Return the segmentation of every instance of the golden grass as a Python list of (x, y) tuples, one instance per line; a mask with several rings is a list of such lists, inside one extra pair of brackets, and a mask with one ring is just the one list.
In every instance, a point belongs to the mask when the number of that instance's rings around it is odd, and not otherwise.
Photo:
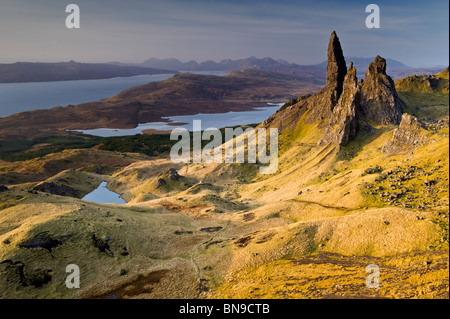
[[(448, 294), (448, 244), (448, 200), (443, 199), (448, 195), (448, 137), (445, 132), (427, 133), (430, 143), (407, 152), (390, 155), (381, 152), (381, 148), (392, 138), (393, 126), (376, 127), (373, 134), (360, 133), (355, 140), (339, 150), (331, 145), (317, 146), (323, 130), (314, 125), (307, 125), (302, 120), (295, 130), (281, 134), (279, 168), (275, 175), (257, 175), (253, 165), (229, 164), (174, 164), (167, 158), (142, 158), (134, 154), (127, 164), (119, 154), (93, 150), (82, 153), (72, 151), (25, 163), (15, 163), (14, 171), (25, 171), (28, 163), (34, 172), (45, 172), (48, 164), (89, 155), (102, 160), (110, 155), (110, 163), (115, 171), (108, 174), (94, 174), (85, 169), (91, 162), (77, 170), (66, 170), (43, 179), (57, 183), (63, 182), (84, 194), (102, 180), (109, 181), (108, 187), (122, 195), (129, 203), (125, 205), (106, 205), (84, 202), (78, 199), (23, 191), (35, 183), (17, 185), (9, 191), (0, 193), (0, 261), (7, 259), (24, 262), (27, 273), (43, 269), (52, 269), (52, 282), (40, 288), (21, 287), (5, 280), (5, 269), (1, 265), (0, 296), (9, 298), (104, 297), (116, 291), (120, 296), (139, 298), (335, 298), (346, 297), (377, 298), (445, 298)], [(393, 206), (366, 192), (367, 184), (389, 188), (388, 181), (379, 178), (385, 171), (412, 165), (425, 168), (429, 174), (405, 182), (404, 186), (417, 191), (418, 201), (429, 195), (420, 193), (425, 179), (439, 179), (437, 199), (430, 199), (430, 207), (424, 210)], [(18, 248), (19, 244), (42, 232), (47, 232), (63, 240), (64, 245), (54, 249), (54, 259), (47, 250)], [(65, 265), (76, 262), (83, 271), (82, 288), (79, 292), (64, 287)], [(376, 291), (365, 288), (365, 267), (370, 263), (378, 264), (382, 271), (382, 286)], [(110, 245), (115, 257), (107, 256), (92, 245), (92, 233), (99, 238), (111, 237)], [(177, 168), (184, 179), (172, 182), (167, 174), (168, 168)], [(365, 169), (377, 166), (383, 168), (381, 173), (366, 174)], [(210, 288), (210, 293), (199, 291), (200, 280)], [(165, 187), (157, 187), (159, 177), (168, 181)], [(128, 256), (119, 255), (123, 248), (127, 246)], [(148, 282), (149, 290), (139, 285)], [(209, 232), (205, 227), (218, 227)], [(126, 270), (126, 275), (120, 275), (121, 269)]]

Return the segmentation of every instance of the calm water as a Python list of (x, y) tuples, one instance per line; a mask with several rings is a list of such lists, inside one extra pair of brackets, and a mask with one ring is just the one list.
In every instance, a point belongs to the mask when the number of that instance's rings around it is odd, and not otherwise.
[[(125, 89), (151, 82), (163, 81), (173, 76), (172, 74), (160, 74), (158, 75), (142, 75), (130, 77), (124, 77), (108, 79), (67, 81), (43, 82), (13, 83), (0, 83), (0, 117), (2, 117), (21, 112), (39, 109), (46, 109), (58, 106), (66, 106), (70, 104), (77, 104), (95, 101), (115, 95)], [(228, 72), (191, 72), (199, 74), (224, 75)]]
[(98, 188), (93, 191), (81, 199), (83, 200), (98, 203), (104, 204), (113, 203), (122, 204), (126, 204), (126, 201), (118, 194), (106, 188), (107, 184), (107, 182), (102, 182), (98, 187)]
[[(162, 130), (171, 130), (177, 128), (185, 128), (192, 131), (193, 127), (193, 120), (201, 120), (201, 129), (232, 127), (238, 125), (260, 123), (275, 113), (284, 103), (267, 103), (271, 106), (255, 108), (255, 109), (251, 111), (234, 112), (207, 114), (200, 113), (195, 115), (173, 116), (163, 118), (169, 120), (169, 123), (159, 122), (152, 122), (143, 124), (139, 124), (135, 129), (109, 129), (103, 128), (87, 130), (78, 130), (82, 133), (103, 137), (132, 135), (141, 134), (143, 130), (149, 129)], [(187, 123), (184, 125), (167, 125), (171, 122), (180, 123)]]

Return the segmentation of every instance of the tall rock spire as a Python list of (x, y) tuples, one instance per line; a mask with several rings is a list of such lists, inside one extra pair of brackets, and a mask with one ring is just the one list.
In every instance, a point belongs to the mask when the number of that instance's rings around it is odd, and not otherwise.
[(338, 146), (345, 145), (357, 135), (359, 121), (379, 125), (396, 124), (400, 123), (403, 111), (402, 102), (397, 94), (393, 80), (386, 73), (386, 60), (378, 55), (371, 64), (365, 74), (365, 81), (358, 82), (356, 69), (351, 62), (348, 71), (339, 39), (333, 30), (330, 38), (327, 52), (328, 58), (326, 86), (314, 95), (301, 99), (297, 103), (279, 111), (263, 123), (263, 127), (277, 127), (282, 131), (286, 129), (295, 129), (303, 115), (306, 114), (305, 123), (317, 123), (319, 128), (324, 128), (324, 134), (318, 145), (322, 145), (331, 143)]
[[(328, 46), (327, 55), (328, 60), (327, 71), (327, 75), (326, 82), (327, 86), (331, 86), (336, 87), (339, 95), (341, 94), (342, 90), (342, 86), (345, 76), (347, 72), (347, 68), (342, 48), (338, 37), (335, 31), (333, 31), (330, 37)], [(338, 100), (339, 96), (336, 97)]]
[(347, 68), (342, 48), (338, 37), (337, 36), (335, 31), (333, 31), (330, 37), (327, 53), (328, 64), (327, 65), (327, 71), (326, 86), (316, 94), (312, 104), (311, 113), (308, 118), (308, 122), (313, 122), (330, 119), (334, 108), (338, 102), (343, 90), (343, 83), (347, 72)]

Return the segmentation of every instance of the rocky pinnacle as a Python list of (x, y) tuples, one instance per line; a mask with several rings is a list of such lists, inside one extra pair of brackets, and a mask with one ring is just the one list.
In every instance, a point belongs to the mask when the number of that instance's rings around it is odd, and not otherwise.
[(311, 113), (308, 118), (308, 122), (316, 122), (328, 119), (330, 119), (334, 108), (338, 102), (343, 90), (343, 84), (347, 71), (346, 63), (345, 60), (339, 39), (334, 31), (333, 31), (330, 37), (327, 54), (328, 61), (327, 68), (327, 73), (326, 86), (317, 93), (309, 102), (311, 102)]
[[(328, 46), (327, 55), (328, 60), (327, 71), (327, 75), (326, 82), (327, 86), (331, 86), (336, 87), (339, 95), (341, 94), (342, 90), (342, 84), (344, 80), (345, 76), (347, 72), (347, 68), (342, 48), (338, 37), (335, 31), (333, 31), (330, 37)], [(338, 100), (339, 96), (336, 97)]]
[(403, 111), (402, 103), (395, 89), (394, 81), (386, 74), (386, 60), (378, 55), (369, 66), (366, 72), (364, 81), (360, 86), (361, 97), (360, 101), (361, 115), (361, 119), (366, 121), (384, 125), (391, 124), (398, 124), (400, 123)]
[(364, 81), (358, 82), (356, 69), (351, 62), (348, 71), (340, 42), (334, 30), (330, 38), (327, 52), (328, 58), (326, 86), (314, 95), (309, 96), (275, 114), (263, 123), (264, 127), (277, 127), (282, 131), (287, 128), (294, 129), (301, 118), (305, 113), (310, 112), (305, 119), (305, 123), (318, 123), (319, 127), (324, 129), (324, 134), (318, 145), (323, 145), (331, 143), (340, 146), (346, 144), (356, 136), (360, 121), (369, 125), (380, 125), (399, 124), (401, 120), (403, 111), (402, 102), (397, 94), (393, 80), (386, 73), (386, 60), (378, 55), (366, 70)]

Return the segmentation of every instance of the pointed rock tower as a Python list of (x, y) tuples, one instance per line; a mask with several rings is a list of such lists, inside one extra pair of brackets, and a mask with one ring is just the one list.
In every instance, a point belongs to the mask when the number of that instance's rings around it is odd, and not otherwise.
[(333, 31), (330, 37), (328, 46), (327, 55), (328, 60), (327, 69), (327, 74), (326, 85), (337, 89), (338, 93), (336, 94), (337, 100), (342, 92), (342, 87), (345, 76), (347, 72), (347, 68), (346, 63), (341, 46), (339, 39), (337, 36), (335, 31)]
[(360, 104), (361, 110), (361, 119), (366, 121), (384, 125), (391, 124), (399, 124), (401, 120), (403, 111), (402, 103), (395, 89), (394, 81), (386, 73), (386, 60), (378, 55), (373, 62), (370, 63), (365, 75), (364, 81), (360, 84), (361, 98)]
[(353, 62), (351, 62), (349, 69), (344, 79), (343, 86), (343, 92), (340, 97), (338, 102), (334, 109), (327, 127), (324, 132), (324, 135), (319, 144), (326, 144), (331, 142), (338, 145), (345, 145), (356, 135), (358, 126), (358, 108), (359, 102), (358, 89), (358, 83), (356, 74), (356, 70), (353, 66)]
[(335, 31), (333, 31), (330, 37), (328, 46), (327, 55), (328, 62), (327, 67), (327, 71), (326, 86), (316, 94), (314, 99), (310, 102), (314, 104), (311, 108), (311, 114), (308, 118), (308, 122), (314, 122), (330, 118), (331, 114), (341, 95), (343, 90), (343, 84), (347, 71), (346, 64), (341, 45), (338, 37)]

